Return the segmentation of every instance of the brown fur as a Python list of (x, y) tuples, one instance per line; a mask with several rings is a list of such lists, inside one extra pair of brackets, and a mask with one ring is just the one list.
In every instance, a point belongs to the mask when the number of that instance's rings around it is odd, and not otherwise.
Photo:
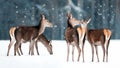
[(72, 14), (68, 14), (69, 21), (68, 19), (69, 23), (68, 21), (69, 24), (67, 25), (69, 25), (76, 30), (78, 35), (79, 41), (78, 43), (80, 43), (78, 44), (82, 46), (82, 51), (83, 61), (84, 63), (84, 47), (85, 37), (87, 25), (89, 23), (85, 23), (84, 25), (83, 20), (78, 20), (72, 17)]
[(69, 23), (69, 20), (70, 18), (68, 14), (68, 24), (67, 22), (68, 26), (65, 31), (65, 39), (67, 43), (67, 62), (69, 59), (69, 49), (71, 44), (72, 46), (72, 61), (74, 61), (74, 51), (75, 45), (77, 47), (78, 53), (78, 57), (77, 61), (79, 61), (80, 55), (81, 50), (79, 46), (79, 42), (77, 32), (74, 28), (73, 29)]
[[(47, 51), (51, 54), (53, 54), (52, 49), (52, 45), (50, 41), (48, 41), (46, 37), (45, 37), (42, 33), (39, 37), (38, 41), (42, 41), (40, 42), (44, 44), (42, 45), (46, 45), (44, 46), (49, 50)], [(12, 45), (16, 42), (14, 34), (17, 27), (12, 27), (12, 29), (11, 27), (9, 31), (10, 39), (10, 44), (8, 45), (8, 49), (7, 56), (9, 56), (9, 52)], [(37, 47), (37, 42), (35, 43), (36, 45), (35, 45), (37, 52), (38, 56), (39, 55), (38, 46)], [(21, 50), (21, 46), (20, 44), (19, 48), (21, 55), (23, 55), (22, 48)]]
[[(87, 30), (87, 38), (90, 44), (91, 44), (91, 48), (92, 48), (92, 63), (94, 61), (94, 46), (96, 50), (97, 59), (99, 63), (98, 50), (97, 47), (99, 45), (99, 46), (102, 46), (102, 50), (103, 50), (103, 63), (105, 61), (105, 54), (106, 54), (106, 61), (108, 61), (108, 46), (109, 46), (110, 37), (111, 37), (111, 31), (109, 29), (94, 29), (94, 30), (92, 29)], [(106, 49), (105, 49), (105, 46), (106, 46)], [(105, 44), (107, 44), (105, 45)]]
[(19, 56), (20, 54), (18, 50), (18, 49), (22, 42), (30, 42), (30, 46), (29, 49), (31, 53), (31, 55), (34, 55), (34, 45), (40, 35), (44, 32), (45, 28), (46, 27), (50, 27), (53, 25), (46, 19), (45, 19), (44, 15), (41, 15), (40, 25), (36, 26), (26, 26), (18, 27), (15, 31), (15, 37), (16, 41), (14, 51), (14, 55), (16, 55), (16, 51), (17, 51)]

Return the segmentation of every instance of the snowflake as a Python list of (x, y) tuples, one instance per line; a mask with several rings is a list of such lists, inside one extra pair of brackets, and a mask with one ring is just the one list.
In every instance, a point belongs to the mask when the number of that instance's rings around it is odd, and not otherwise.
[(31, 16), (34, 17), (34, 14)]
[(26, 18), (26, 16), (23, 17)]
[(45, 7), (46, 5), (47, 4), (43, 4), (42, 7)]
[(113, 6), (114, 5), (109, 6), (112, 8)]
[(54, 28), (57, 28), (57, 25), (54, 25)]
[(26, 22), (24, 21), (23, 19), (22, 23)]
[(103, 19), (105, 19), (105, 16), (103, 16)]
[(34, 7), (31, 8), (34, 9)]
[(100, 11), (100, 9), (97, 10)]
[(86, 8), (91, 8), (89, 6)]
[(19, 13), (17, 10), (16, 13)]
[(18, 6), (15, 7), (18, 8)]
[(54, 10), (54, 8), (51, 9)]
[(98, 12), (97, 11), (98, 15), (102, 15), (103, 14)]
[(99, 6), (102, 7), (102, 5)]

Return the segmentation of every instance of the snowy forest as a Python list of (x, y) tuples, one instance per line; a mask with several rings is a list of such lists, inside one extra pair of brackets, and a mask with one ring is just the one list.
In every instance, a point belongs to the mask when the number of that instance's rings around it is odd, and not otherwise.
[(66, 16), (67, 12), (71, 12), (75, 18), (80, 20), (82, 19), (86, 19), (90, 18), (92, 19), (90, 23), (88, 24), (88, 28), (91, 29), (109, 28), (112, 32), (112, 39), (120, 39), (120, 21), (119, 23), (120, 19), (120, 0), (0, 0), (0, 38), (1, 40), (5, 40), (10, 39), (9, 34), (9, 29), (14, 26), (35, 26), (39, 24), (40, 16), (40, 14), (44, 14), (48, 20), (52, 22), (54, 26), (52, 27), (54, 28), (47, 28), (44, 33), (45, 35), (48, 39), (59, 40), (64, 40), (64, 34), (67, 24), (67, 18)]

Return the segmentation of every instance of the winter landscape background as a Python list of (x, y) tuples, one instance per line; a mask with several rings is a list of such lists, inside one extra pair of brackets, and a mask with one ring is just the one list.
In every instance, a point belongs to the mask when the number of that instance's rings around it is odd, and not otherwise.
[(120, 24), (119, 19), (120, 21), (120, 0), (11, 0), (0, 0), (0, 39), (3, 40), (9, 39), (9, 29), (14, 26), (34, 26), (38, 25), (40, 18), (40, 14), (44, 14), (48, 20), (49, 19), (54, 25), (54, 27), (52, 28), (47, 28), (44, 33), (48, 39), (61, 40), (65, 39), (64, 38), (64, 32), (67, 25), (67, 21), (66, 14), (67, 12), (71, 12), (75, 18), (79, 19), (86, 19), (90, 18), (92, 19), (90, 23), (88, 24), (88, 28), (93, 29), (105, 28), (109, 28), (113, 33), (112, 35), (112, 39), (120, 39), (120, 33), (119, 29)]
[[(120, 67), (119, 63), (120, 59), (120, 53), (119, 55), (120, 50), (119, 47), (120, 49), (119, 43), (120, 45), (120, 27), (119, 29), (120, 24), (119, 19), (120, 21), (120, 0), (0, 0), (0, 67), (3, 68), (34, 68), (32, 67), (37, 68), (103, 68)], [(91, 62), (91, 49), (90, 45), (86, 40), (85, 47), (85, 63), (82, 62), (82, 55), (79, 62), (76, 61), (74, 62), (71, 61), (71, 53), (70, 55), (69, 62), (66, 62), (67, 50), (67, 45), (64, 39), (64, 32), (66, 28), (67, 24), (67, 20), (66, 16), (67, 12), (71, 12), (75, 18), (80, 19), (78, 20), (91, 18), (92, 19), (90, 23), (88, 24), (88, 28), (93, 29), (105, 28), (109, 28), (112, 32), (112, 39), (109, 46), (109, 57), (108, 55), (109, 61), (107, 62), (102, 62), (102, 49), (103, 48), (99, 47), (99, 54), (100, 62), (98, 63), (96, 59), (96, 54), (95, 57), (95, 61), (93, 62)], [(20, 56), (14, 56), (13, 53), (14, 53), (13, 46), (10, 51), (10, 56), (7, 56), (7, 50), (9, 42), (10, 37), (9, 36), (9, 29), (14, 26), (34, 26), (38, 25), (40, 18), (40, 14), (44, 14), (48, 20), (49, 19), (54, 25), (54, 27), (52, 28), (47, 28), (44, 33), (44, 34), (48, 39), (52, 39), (54, 41), (52, 42), (53, 48), (53, 55), (49, 55), (49, 54), (44, 46), (39, 42), (39, 50), (40, 54), (39, 56), (35, 54), (36, 55), (32, 56), (28, 55), (28, 51), (29, 43), (26, 43), (22, 44), (22, 48), (24, 55)], [(75, 61), (77, 58), (77, 50), (75, 50)]]

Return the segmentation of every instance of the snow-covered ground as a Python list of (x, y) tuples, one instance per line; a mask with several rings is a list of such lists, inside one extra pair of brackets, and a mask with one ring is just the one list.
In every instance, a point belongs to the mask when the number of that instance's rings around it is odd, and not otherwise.
[(112, 40), (110, 41), (109, 50), (109, 57), (108, 55), (109, 61), (107, 62), (102, 62), (102, 48), (100, 46), (98, 47), (99, 51), (99, 54), (100, 62), (97, 62), (96, 53), (95, 56), (95, 61), (93, 62), (91, 62), (91, 49), (90, 45), (86, 40), (85, 47), (85, 61), (83, 64), (82, 60), (82, 56), (81, 54), (80, 60), (81, 61), (77, 62), (77, 50), (75, 49), (75, 60), (76, 61), (72, 62), (71, 57), (72, 57), (70, 53), (70, 55), (69, 62), (66, 62), (67, 50), (67, 46), (65, 41), (57, 40), (52, 41), (53, 49), (53, 53), (55, 54), (51, 55), (49, 54), (47, 50), (40, 42), (38, 43), (39, 47), (39, 51), (40, 55), (38, 56), (35, 50), (35, 55), (33, 56), (28, 55), (28, 51), (29, 43), (24, 43), (22, 44), (22, 48), (24, 55), (20, 56), (14, 56), (13, 53), (14, 53), (13, 46), (10, 51), (10, 56), (6, 56), (7, 54), (7, 50), (9, 42), (9, 40), (0, 40), (0, 67), (3, 68), (34, 68), (32, 67), (37, 68), (110, 68), (108, 67), (112, 68), (113, 67), (118, 68), (120, 67), (119, 63), (120, 59), (120, 40)]

